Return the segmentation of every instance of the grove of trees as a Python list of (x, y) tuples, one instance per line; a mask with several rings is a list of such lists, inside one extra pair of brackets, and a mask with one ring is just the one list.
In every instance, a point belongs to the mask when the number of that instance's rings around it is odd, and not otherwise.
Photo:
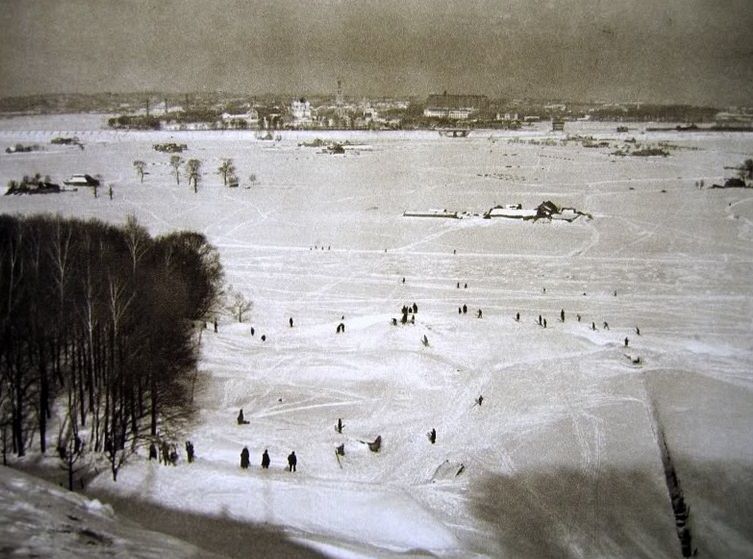
[[(114, 478), (127, 456), (142, 442), (173, 426), (190, 413), (191, 376), (198, 357), (197, 326), (218, 302), (223, 271), (216, 251), (199, 232), (175, 232), (154, 238), (131, 216), (123, 226), (43, 215), (28, 217), (0, 215), (0, 440), (4, 460), (9, 453), (22, 457), (34, 443), (46, 454), (52, 441), (60, 458), (72, 468), (83, 448), (107, 459)], [(54, 417), (57, 433), (49, 432)]]

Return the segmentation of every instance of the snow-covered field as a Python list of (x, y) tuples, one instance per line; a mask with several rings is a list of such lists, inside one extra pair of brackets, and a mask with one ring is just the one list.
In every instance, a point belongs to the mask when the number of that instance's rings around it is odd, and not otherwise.
[[(203, 331), (201, 368), (195, 396), (201, 410), (196, 422), (176, 442), (192, 439), (199, 459), (173, 468), (134, 458), (114, 482), (104, 473), (91, 484), (97, 493), (144, 500), (179, 511), (282, 528), (286, 538), (338, 557), (429, 555), (444, 557), (679, 557), (680, 551), (657, 442), (656, 415), (664, 431), (691, 514), (693, 545), (702, 557), (753, 557), (753, 192), (697, 189), (695, 182), (718, 183), (753, 152), (752, 134), (615, 133), (613, 124), (568, 123), (566, 131), (614, 139), (634, 136), (640, 142), (668, 141), (678, 146), (669, 157), (613, 157), (610, 149), (541, 143), (565, 137), (541, 127), (520, 132), (474, 131), (468, 139), (441, 138), (435, 133), (283, 132), (281, 142), (258, 141), (251, 132), (117, 132), (104, 130), (102, 115), (0, 119), (0, 150), (16, 142), (42, 144), (45, 152), (0, 155), (0, 182), (39, 172), (59, 182), (75, 173), (101, 174), (115, 195), (87, 190), (50, 195), (0, 197), (2, 213), (49, 212), (121, 222), (131, 213), (155, 235), (180, 228), (203, 231), (220, 251), (228, 283), (252, 299), (255, 306), (243, 324), (221, 315), (218, 333)], [(594, 219), (560, 222), (402, 217), (402, 211), (436, 208), (480, 213), (499, 203), (534, 207), (546, 199), (590, 213)], [(152, 144), (166, 140), (189, 145), (182, 157), (201, 159), (204, 170), (198, 193), (170, 173), (169, 154), (154, 152)], [(329, 155), (297, 144), (318, 137), (364, 144), (342, 155)], [(242, 186), (226, 189), (216, 171), (222, 157), (233, 158)], [(414, 325), (391, 326), (403, 304), (418, 305)], [(51, 137), (76, 134), (86, 148), (50, 145)], [(252, 467), (245, 472), (238, 467), (242, 447), (251, 451)], [(131, 162), (146, 160), (148, 173), (141, 185)], [(382, 451), (373, 454), (363, 442), (382, 435)], [(258, 465), (263, 449), (269, 449), (272, 467), (264, 472)], [(285, 471), (289, 451), (298, 455), (298, 472)], [(346, 451), (339, 464), (333, 450), (344, 442)], [(250, 424), (235, 424), (239, 407)], [(438, 435), (433, 446), (425, 434), (434, 427)], [(346, 424), (341, 435), (333, 429), (339, 417)], [(341, 320), (347, 332), (334, 333)]]

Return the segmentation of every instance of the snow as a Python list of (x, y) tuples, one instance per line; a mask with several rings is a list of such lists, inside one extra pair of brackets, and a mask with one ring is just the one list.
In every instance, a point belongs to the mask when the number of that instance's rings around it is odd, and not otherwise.
[[(694, 546), (705, 556), (753, 557), (753, 450), (749, 444), (753, 422), (753, 283), (753, 196), (744, 190), (700, 190), (694, 182), (714, 183), (753, 152), (753, 136), (737, 133), (638, 133), (640, 142), (667, 140), (682, 147), (665, 158), (614, 158), (610, 148), (585, 149), (575, 143), (543, 145), (542, 140), (564, 138), (541, 125), (521, 132), (478, 132), (465, 139), (440, 138), (435, 132), (283, 132), (280, 143), (257, 141), (252, 132), (116, 132), (103, 129), (104, 117), (67, 115), (0, 120), (0, 150), (21, 140), (45, 144), (45, 151), (0, 157), (2, 183), (38, 171), (58, 180), (82, 169), (113, 186), (113, 201), (88, 189), (52, 195), (0, 197), (2, 212), (27, 214), (44, 211), (122, 223), (130, 212), (155, 235), (184, 227), (203, 231), (220, 250), (228, 282), (255, 302), (243, 325), (222, 315), (218, 332), (203, 330), (196, 419), (175, 442), (194, 442), (198, 461), (169, 468), (136, 456), (113, 481), (103, 472), (89, 488), (102, 502), (144, 501), (170, 511), (280, 528), (283, 537), (335, 558), (434, 554), (441, 557), (678, 557), (679, 550), (650, 408), (655, 405), (689, 505)], [(405, 219), (405, 208), (446, 208), (475, 211), (513, 202), (534, 208), (545, 199), (592, 214), (593, 220), (558, 221)], [(187, 143), (183, 156), (204, 162), (199, 192), (172, 177), (169, 156), (152, 150), (153, 142)], [(314, 138), (368, 144), (371, 150), (333, 156), (297, 145)], [(601, 139), (616, 138), (614, 123), (569, 122), (565, 130)], [(216, 171), (223, 157), (233, 157), (241, 187), (226, 189)], [(418, 303), (415, 325), (391, 326), (403, 304)], [(76, 134), (86, 146), (52, 146), (50, 137)], [(238, 467), (241, 448), (249, 447), (253, 466), (245, 472)], [(141, 185), (131, 162), (146, 160), (148, 173)], [(298, 472), (287, 472), (285, 458), (294, 449), (298, 457)], [(273, 460), (269, 471), (257, 466), (265, 447)], [(363, 441), (383, 440), (381, 452), (371, 453)], [(340, 468), (333, 449), (346, 444)], [(249, 425), (234, 423), (241, 406)], [(341, 435), (333, 430), (339, 416), (346, 425)], [(426, 440), (429, 429), (437, 429), (436, 445)], [(538, 314), (548, 319), (547, 329), (537, 325)], [(334, 333), (341, 320), (347, 332)]]
[(110, 557), (156, 559), (160, 557), (189, 558), (196, 557), (217, 557), (175, 538), (147, 530), (123, 518), (114, 515), (111, 507), (68, 491), (34, 477), (0, 465), (0, 508), (2, 515), (0, 526), (0, 554), (4, 557), (54, 557), (58, 559), (77, 559), (81, 557)]

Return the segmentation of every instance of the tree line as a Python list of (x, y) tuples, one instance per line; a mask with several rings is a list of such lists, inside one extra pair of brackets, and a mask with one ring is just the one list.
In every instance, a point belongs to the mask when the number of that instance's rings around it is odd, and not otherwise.
[[(62, 461), (71, 467), (83, 449), (105, 456), (116, 480), (119, 467), (142, 440), (152, 437), (190, 415), (192, 383), (198, 355), (197, 326), (218, 301), (223, 273), (217, 252), (199, 232), (175, 232), (154, 238), (130, 215), (123, 226), (43, 215), (28, 217), (1, 215), (0, 220), (0, 435), (4, 462), (9, 452), (21, 457), (37, 439), (41, 453), (47, 453), (51, 440)], [(48, 432), (52, 417), (56, 417), (57, 433)]]

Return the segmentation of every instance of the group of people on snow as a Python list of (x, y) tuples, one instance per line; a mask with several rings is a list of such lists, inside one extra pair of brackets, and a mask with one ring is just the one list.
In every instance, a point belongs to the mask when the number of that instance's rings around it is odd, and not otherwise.
[[(244, 447), (241, 452), (240, 457), (240, 467), (243, 469), (248, 469), (250, 464), (250, 456), (248, 447)], [(288, 464), (288, 471), (295, 472), (297, 464), (297, 458), (294, 450), (288, 456), (287, 460)], [(261, 469), (269, 469), (271, 461), (267, 448), (262, 452), (261, 463)]]

